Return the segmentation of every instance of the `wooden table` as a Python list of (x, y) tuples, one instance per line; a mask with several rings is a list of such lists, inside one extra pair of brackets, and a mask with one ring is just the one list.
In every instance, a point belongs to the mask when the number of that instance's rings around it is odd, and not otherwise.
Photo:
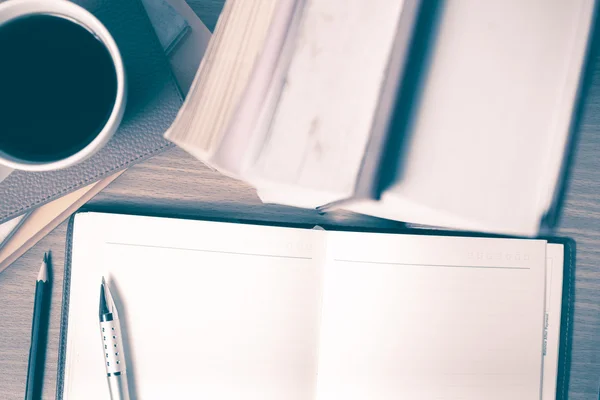
[[(331, 223), (349, 226), (386, 228), (399, 227), (398, 223), (341, 212), (332, 213), (323, 216), (311, 211), (261, 204), (252, 188), (212, 171), (179, 149), (172, 149), (133, 167), (89, 203), (97, 210), (174, 215), (178, 216), (201, 215), (213, 218), (231, 218), (299, 223)], [(573, 237), (577, 242), (577, 254), (575, 308), (573, 327), (572, 360), (568, 399), (597, 399), (600, 376), (600, 271), (597, 264), (600, 257), (600, 76), (596, 74), (593, 80), (591, 96), (587, 103), (569, 188), (558, 234)], [(44, 250), (52, 249), (54, 257), (54, 276), (52, 308), (44, 392), (44, 398), (52, 399), (55, 395), (60, 314), (66, 224), (62, 224), (0, 275), (0, 400), (23, 399), (26, 376), (35, 280)], [(189, 3), (212, 30), (222, 4), (222, 0), (194, 0)]]

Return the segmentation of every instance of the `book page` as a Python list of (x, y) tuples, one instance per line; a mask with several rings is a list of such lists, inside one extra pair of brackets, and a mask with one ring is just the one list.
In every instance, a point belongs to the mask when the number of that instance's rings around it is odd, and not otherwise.
[(526, 240), (330, 232), (324, 271), (322, 323), (321, 327), (317, 390), (317, 400), (342, 399), (418, 399), (473, 400), (540, 399), (541, 393), (546, 252), (546, 241)]
[(325, 232), (297, 229), (147, 217), (89, 213), (75, 216), (69, 300), (64, 399), (109, 399), (98, 315), (100, 285), (102, 276), (106, 277), (116, 301), (122, 326), (129, 382), (134, 391), (132, 399), (250, 399), (314, 399), (319, 315), (321, 300), (321, 270)]
[(564, 268), (564, 246), (561, 244), (547, 244), (546, 296), (545, 301), (544, 344), (544, 348), (542, 392), (542, 400), (555, 400), (557, 390), (556, 386), (559, 360), (560, 337), (561, 327), (562, 292)]
[[(281, 93), (264, 144), (255, 162), (243, 176), (262, 189), (271, 186), (271, 190), (262, 192), (265, 200), (303, 207), (315, 207), (352, 196), (376, 119), (383, 84), (392, 85), (385, 79), (396, 40), (399, 20), (404, 9), (404, 1), (372, 0), (368, 2), (341, 0), (320, 1), (308, 0), (304, 6), (294, 49)], [(374, 154), (382, 149), (371, 149)], [(358, 25), (365, 29), (355, 29)], [(287, 188), (297, 189), (291, 192)]]
[[(413, 116), (410, 138), (398, 164), (397, 180), (382, 193), (380, 202), (353, 207), (352, 211), (365, 213), (382, 218), (467, 230), (529, 236), (538, 235), (541, 219), (551, 205), (558, 182), (577, 100), (588, 40), (594, 27), (595, 1), (449, 1), (443, 3), (425, 79), (420, 89), (419, 103)], [(418, 209), (435, 210), (436, 216)]]

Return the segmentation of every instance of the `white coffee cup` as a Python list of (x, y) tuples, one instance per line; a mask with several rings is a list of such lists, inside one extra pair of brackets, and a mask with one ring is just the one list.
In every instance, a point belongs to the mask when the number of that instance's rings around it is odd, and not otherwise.
[(0, 26), (20, 18), (35, 15), (50, 15), (63, 18), (83, 27), (93, 34), (106, 48), (113, 62), (116, 74), (116, 97), (112, 110), (103, 127), (86, 146), (71, 154), (67, 154), (62, 158), (50, 161), (34, 161), (16, 157), (5, 152), (0, 147), (0, 182), (14, 169), (29, 171), (47, 171), (65, 168), (80, 162), (91, 156), (106, 144), (116, 131), (123, 117), (126, 101), (126, 81), (124, 65), (118, 48), (110, 33), (98, 19), (85, 9), (67, 0), (9, 0), (0, 4)]

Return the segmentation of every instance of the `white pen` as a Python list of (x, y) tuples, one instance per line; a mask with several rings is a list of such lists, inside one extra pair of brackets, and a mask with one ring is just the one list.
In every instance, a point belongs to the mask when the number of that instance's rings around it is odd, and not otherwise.
[(99, 312), (101, 336), (110, 395), (112, 400), (130, 400), (126, 371), (125, 358), (118, 312), (108, 286), (103, 277), (100, 292), (100, 299)]

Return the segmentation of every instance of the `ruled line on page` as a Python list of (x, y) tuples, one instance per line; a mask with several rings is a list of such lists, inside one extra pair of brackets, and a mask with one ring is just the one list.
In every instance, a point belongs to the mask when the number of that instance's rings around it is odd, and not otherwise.
[(262, 257), (273, 258), (296, 259), (311, 260), (313, 257), (295, 256), (291, 256), (271, 254), (251, 253), (240, 252), (226, 251), (217, 250), (199, 249), (193, 248), (175, 247), (169, 246), (149, 245), (129, 243), (109, 242), (105, 242), (106, 244), (120, 246), (140, 247), (151, 248), (156, 248), (173, 250), (186, 251), (200, 252), (209, 253), (215, 253), (237, 255), (247, 256)]
[(448, 268), (457, 268), (480, 269), (500, 269), (523, 270), (529, 270), (529, 267), (507, 266), (509, 267), (493, 266), (462, 266), (456, 265), (434, 264), (405, 263), (395, 262), (387, 262), (373, 261), (361, 260), (339, 259), (334, 259), (335, 262), (358, 263), (372, 264), (387, 265), (399, 265), (404, 266), (425, 267)]

